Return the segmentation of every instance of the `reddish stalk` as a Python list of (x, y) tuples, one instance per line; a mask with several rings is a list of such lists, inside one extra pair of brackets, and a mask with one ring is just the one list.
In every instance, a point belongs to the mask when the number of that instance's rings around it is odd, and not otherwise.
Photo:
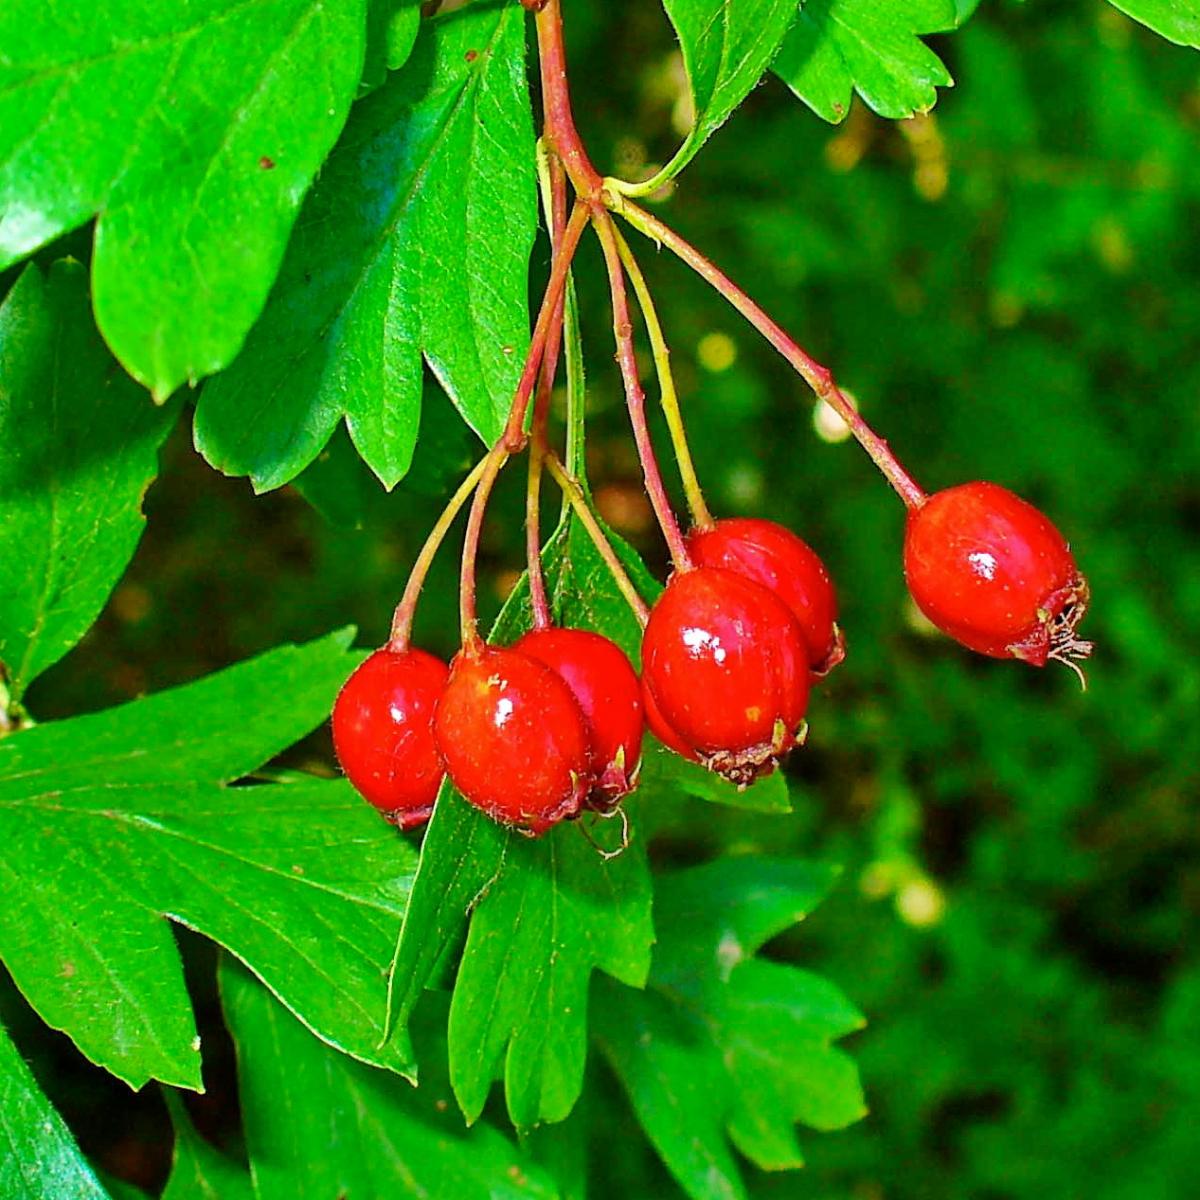
[(612, 219), (608, 212), (597, 207), (593, 215), (593, 222), (602, 246), (609, 278), (617, 356), (624, 384), (628, 408), (638, 454), (643, 470), (644, 484), (676, 569), (689, 570), (692, 565), (680, 527), (671, 507), (652, 443), (646, 418), (645, 393), (640, 384), (634, 348), (625, 277), (621, 262)]
[(808, 384), (819, 399), (825, 401), (845, 422), (856, 439), (909, 508), (920, 507), (928, 497), (895, 457), (887, 443), (872, 430), (837, 386), (829, 369), (816, 362), (746, 293), (699, 251), (668, 226), (637, 205), (611, 193), (605, 193), (607, 203), (643, 234), (668, 248), (702, 277), (736, 309), (774, 347)]
[(697, 529), (711, 529), (715, 522), (704, 498), (687, 440), (686, 431), (670, 364), (670, 353), (650, 290), (641, 269), (626, 240), (614, 226), (613, 233), (622, 264), (636, 296), (646, 326), (659, 383), (661, 407), (666, 420), (693, 525)]
[(421, 591), (433, 561), (453, 522), (482, 477), (487, 461), (487, 456), (479, 461), (457, 489), (428, 535), (409, 575), (402, 597), (394, 612), (387, 648), (402, 653), (408, 648), (413, 620)]
[[(565, 295), (565, 288), (556, 305), (545, 347), (531, 421), (531, 441), (526, 493), (526, 554), (531, 606), (534, 628), (542, 629), (554, 624), (545, 583), (541, 554), (540, 513), (541, 480), (551, 399), (561, 349)], [(546, 167), (549, 179), (548, 195), (545, 197), (553, 262), (559, 251), (566, 228), (567, 180), (561, 161), (552, 151), (547, 157)]]
[(464, 539), (460, 580), (460, 622), (463, 647), (467, 652), (477, 652), (481, 642), (478, 632), (476, 592), (476, 564), (484, 514), (497, 476), (510, 455), (521, 448), (525, 440), (524, 424), (529, 404), (568, 277), (570, 265), (589, 217), (589, 207), (581, 201), (577, 201), (564, 233), (559, 253), (555, 259), (539, 311), (521, 379), (516, 390), (504, 430), (483, 461), (483, 469), (470, 511)]
[(526, 490), (526, 515), (525, 519), (527, 570), (533, 626), (537, 629), (549, 628), (553, 622), (541, 559), (540, 511), (541, 484), (544, 435), (538, 428), (535, 408), (534, 427), (531, 441)]
[(550, 148), (558, 154), (577, 193), (583, 198), (596, 199), (601, 195), (603, 180), (592, 164), (576, 129), (567, 81), (567, 70), (560, 0), (546, 0), (537, 11), (536, 24), (544, 116), (543, 136)]

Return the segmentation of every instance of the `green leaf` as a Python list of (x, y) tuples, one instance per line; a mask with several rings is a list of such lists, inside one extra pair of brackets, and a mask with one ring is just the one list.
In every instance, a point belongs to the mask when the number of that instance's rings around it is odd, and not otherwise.
[(952, 78), (938, 57), (919, 40), (919, 35), (954, 29), (959, 19), (953, 0), (804, 0), (798, 19), (784, 40), (771, 69), (818, 115), (831, 122), (840, 122), (848, 113), (853, 90), (880, 116), (899, 119), (929, 110), (936, 103), (936, 87), (952, 85)]
[[(486, 818), (446, 786), (427, 832), (392, 972), (391, 1015), (400, 1024), (406, 1023), (444, 956), (470, 922), (449, 1016), (450, 1076), (460, 1106), (471, 1121), (480, 1114), (493, 1080), (503, 1071), (509, 1113), (518, 1128), (565, 1118), (579, 1094), (585, 1064), (588, 982), (595, 968), (636, 987), (645, 982), (651, 945), (650, 884), (643, 846), (636, 837), (623, 855), (605, 862), (572, 822), (535, 841), (506, 830)], [(568, 519), (547, 547), (547, 580), (560, 622), (599, 630), (629, 650), (636, 648), (639, 631), (582, 528)], [(528, 598), (524, 585), (514, 591), (493, 632), (497, 641), (508, 642), (527, 625)], [(640, 791), (629, 807), (654, 800)], [(595, 833), (611, 840), (612, 826)]]
[(528, 341), (527, 273), (535, 225), (534, 145), (525, 72), (524, 10), (515, 4), (473, 6), (428, 23), (409, 62), (357, 108), (307, 203), (267, 309), (233, 368), (207, 385), (198, 401), (195, 444), (214, 466), (231, 475), (249, 475), (258, 491), (280, 486), (312, 462), (343, 418), (358, 451), (388, 488), (408, 471), (418, 430), (424, 357), (469, 424), (489, 443), (498, 435), (509, 407)]
[(1200, 5), (1194, 0), (1110, 0), (1114, 7), (1176, 44), (1200, 49)]
[(61, 1118), (39, 1088), (32, 1074), (4, 1030), (0, 1027), (0, 1195), (7, 1200), (108, 1200), (106, 1195)]
[(433, 1003), (435, 1021), (421, 1021), (422, 1086), (417, 1090), (393, 1076), (362, 1066), (322, 1045), (269, 996), (238, 963), (225, 959), (221, 971), (221, 992), (227, 1018), (237, 1046), (240, 1086), (248, 1152), (258, 1200), (331, 1200), (335, 1197), (430, 1196), (469, 1200), (551, 1199), (556, 1193), (549, 1180), (505, 1138), (484, 1122), (467, 1131), (452, 1106), (446, 1074), (445, 1005)]
[(10, 0), (0, 14), (0, 266), (11, 263), (98, 214), (92, 271), (95, 309), (100, 330), (122, 364), (160, 398), (230, 362), (262, 308), (303, 196), (343, 125), (359, 81), (365, 34), (364, 0), (330, 4), (320, 0), (194, 0), (186, 4), (102, 1), (85, 15), (37, 0)]
[(140, 500), (157, 472), (157, 451), (177, 416), (177, 405), (158, 410), (115, 364), (92, 325), (84, 269), (77, 263), (62, 259), (44, 276), (35, 264), (27, 267), (0, 309), (0, 569), (0, 662), (6, 664), (14, 700), (39, 673), (60, 659), (92, 625), (132, 555), (144, 526)]
[[(473, 1121), (483, 1109), (490, 1087), (502, 1065), (510, 1116), (519, 1128), (566, 1118), (579, 1095), (586, 1058), (586, 1016), (589, 976), (597, 968), (635, 987), (643, 985), (649, 964), (651, 890), (642, 844), (633, 845), (617, 858), (606, 862), (575, 827), (569, 827), (534, 843), (510, 834), (503, 866), (474, 910), (450, 1011), (451, 1081), (464, 1113)], [(466, 804), (453, 800), (460, 813)]]
[(797, 12), (796, 0), (662, 0), (679, 40), (695, 109), (692, 128), (683, 146), (654, 180), (655, 186), (675, 176), (687, 165), (714, 131), (722, 125), (762, 78)]
[(172, 1170), (160, 1200), (254, 1200), (254, 1192), (249, 1173), (219, 1152), (196, 1132), (177, 1094), (168, 1089), (164, 1094), (175, 1132), (175, 1140)]
[(280, 785), (226, 787), (293, 743), (326, 717), (338, 687), (354, 664), (344, 632), (301, 647), (282, 647), (195, 683), (90, 716), (35, 727), (0, 740), (0, 878), (8, 909), (0, 930), (0, 957), (42, 1019), (69, 1035), (85, 1055), (136, 1087), (153, 1078), (186, 1087), (200, 1087), (198, 1041), (175, 944), (163, 916), (200, 931), (238, 955), (320, 1036), (357, 1057), (397, 1069), (407, 1065), (402, 1046), (381, 1047), (385, 1004), (385, 975), (413, 869), (413, 851), (340, 781), (308, 780)]
[(420, 21), (420, 0), (368, 0), (365, 58), (360, 86), (360, 95), (379, 87), (386, 79), (388, 71), (397, 69), (403, 65), (411, 53), (418, 33)]
[(657, 880), (655, 923), (660, 932), (648, 989), (640, 994), (601, 980), (593, 1026), (600, 1046), (625, 1087), (651, 1141), (685, 1190), (697, 1200), (742, 1198), (746, 1193), (727, 1139), (760, 1168), (775, 1170), (801, 1166), (804, 1161), (793, 1128), (797, 1121), (819, 1130), (840, 1128), (860, 1118), (865, 1111), (856, 1068), (831, 1042), (862, 1027), (862, 1017), (831, 983), (802, 970), (753, 957), (764, 943), (802, 919), (824, 897), (836, 874), (831, 869), (791, 860), (728, 858)]

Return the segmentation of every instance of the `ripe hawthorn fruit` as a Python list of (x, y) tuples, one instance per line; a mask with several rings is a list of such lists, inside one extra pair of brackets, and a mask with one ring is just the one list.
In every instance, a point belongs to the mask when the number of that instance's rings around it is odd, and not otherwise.
[(644, 719), (640, 680), (625, 653), (611, 640), (594, 632), (566, 628), (548, 628), (529, 631), (515, 644), (515, 648), (545, 664), (567, 684), (587, 723), (590, 750), (589, 761), (592, 789), (586, 805), (604, 812), (612, 808), (635, 787), (640, 766)]
[(774, 522), (757, 518), (730, 518), (718, 520), (712, 527), (692, 530), (686, 544), (695, 565), (724, 568), (749, 578), (772, 591), (793, 613), (802, 630), (808, 650), (808, 660), (813, 673), (823, 677), (845, 657), (844, 639), (836, 623), (837, 601), (833, 582), (821, 559), (811, 547), (790, 530)]
[(643, 693), (649, 727), (666, 745), (689, 758), (698, 761), (742, 787), (774, 769), (780, 757), (802, 739), (809, 688), (808, 649), (798, 623), (789, 608), (769, 590), (742, 575), (721, 568), (699, 567), (675, 574), (652, 609), (642, 640)]
[(577, 815), (593, 786), (587, 722), (567, 683), (542, 662), (515, 648), (476, 646), (463, 649), (451, 664), (450, 676), (437, 709), (434, 726), (436, 740), (452, 781), (469, 802), (495, 820), (537, 836), (562, 820)]
[(394, 650), (386, 647), (374, 652), (355, 670), (339, 692), (332, 714), (332, 732), (337, 757), (349, 781), (364, 798), (404, 830), (418, 826), (429, 818), (445, 772), (435, 741), (433, 729), (434, 712), (448, 677), (448, 667), (436, 657), (418, 649)]
[(1005, 488), (989, 482), (970, 482), (935, 493), (908, 514), (904, 549), (904, 571), (913, 600), (934, 625), (964, 645), (988, 656), (1018, 659), (1042, 667), (1050, 657), (1066, 662), (1089, 655), (1092, 645), (1076, 637), (1076, 628), (1088, 608), (1088, 588), (1062, 535), (1043, 513)]

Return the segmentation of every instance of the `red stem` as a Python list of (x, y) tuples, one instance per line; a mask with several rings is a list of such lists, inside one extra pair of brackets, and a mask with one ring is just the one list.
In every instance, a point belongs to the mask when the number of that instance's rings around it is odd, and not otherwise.
[(416, 609), (423, 586), (434, 558), (453, 522), (482, 477), (486, 467), (486, 457), (480, 460), (464, 480), (449, 501), (428, 535), (410, 573), (403, 595), (394, 612), (388, 648), (396, 652), (407, 651)]
[(567, 80), (567, 70), (560, 0), (547, 0), (537, 13), (536, 22), (545, 125), (543, 135), (550, 148), (558, 154), (573, 185), (580, 196), (589, 199), (599, 198), (602, 190), (602, 178), (591, 163), (575, 125)]
[(692, 565), (683, 535), (671, 507), (654, 450), (646, 418), (645, 395), (640, 383), (635, 355), (625, 278), (617, 247), (612, 219), (608, 212), (597, 206), (592, 219), (603, 249), (609, 278), (617, 356), (623, 380), (628, 408), (638, 454), (643, 470), (645, 487), (677, 570), (689, 570)]
[(577, 200), (552, 269), (539, 311), (521, 379), (516, 390), (504, 431), (491, 448), (471, 506), (464, 540), (460, 580), (460, 623), (464, 650), (475, 652), (479, 647), (476, 589), (476, 564), (484, 514), (495, 480), (508, 456), (520, 449), (525, 440), (524, 425), (529, 403), (559, 303), (563, 296), (570, 265), (589, 217), (589, 208), (583, 201)]
[(920, 507), (928, 497), (897, 459), (886, 442), (873, 431), (837, 386), (830, 370), (815, 361), (749, 296), (698, 250), (673, 230), (641, 207), (621, 198), (608, 196), (609, 200), (618, 212), (645, 235), (664, 245), (690, 266), (746, 318), (807, 382), (818, 398), (825, 401), (845, 422), (857, 440), (910, 509)]
[[(561, 347), (565, 294), (557, 302), (546, 342), (532, 418), (532, 432), (526, 500), (526, 551), (531, 609), (535, 628), (542, 629), (553, 625), (553, 620), (546, 588), (541, 556), (540, 507), (542, 460), (546, 443), (551, 398)], [(567, 180), (561, 160), (552, 151), (547, 159), (550, 177), (549, 226), (553, 262), (559, 251), (566, 228)]]

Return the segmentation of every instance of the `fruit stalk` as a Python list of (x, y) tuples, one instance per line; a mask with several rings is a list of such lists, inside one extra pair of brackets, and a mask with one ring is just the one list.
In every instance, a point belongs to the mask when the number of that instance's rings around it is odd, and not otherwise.
[(670, 363), (670, 354), (653, 299), (643, 273), (627, 241), (615, 226), (613, 230), (622, 264), (632, 285), (645, 321), (660, 389), (660, 402), (666, 420), (693, 524), (697, 529), (708, 529), (714, 525), (714, 520), (706, 504), (691, 455)]
[(841, 418), (909, 509), (919, 508), (927, 498), (925, 493), (899, 462), (886, 442), (873, 431), (838, 387), (830, 370), (815, 361), (745, 292), (699, 251), (667, 225), (637, 205), (621, 197), (618, 192), (609, 189), (604, 193), (611, 208), (651, 240), (667, 247), (702, 277), (738, 311), (782, 356), (808, 384), (819, 399), (825, 401)]
[(676, 570), (690, 570), (691, 562), (684, 538), (670, 504), (650, 436), (645, 409), (645, 393), (640, 384), (633, 342), (626, 286), (612, 219), (607, 211), (598, 207), (593, 213), (593, 222), (603, 249), (609, 280), (618, 363), (621, 371), (631, 423), (644, 478), (644, 484)]
[[(541, 367), (531, 424), (532, 435), (526, 489), (526, 554), (532, 616), (535, 628), (548, 628), (553, 622), (546, 589), (541, 557), (540, 509), (542, 460), (547, 437), (550, 404), (562, 342), (565, 289), (555, 306)], [(561, 161), (553, 154), (539, 154), (539, 174), (544, 179), (543, 198), (550, 238), (552, 264), (559, 251), (566, 230), (567, 179)]]
[(497, 476), (510, 455), (520, 449), (525, 439), (524, 424), (534, 386), (542, 361), (557, 305), (563, 294), (571, 262), (589, 218), (589, 206), (578, 200), (563, 236), (560, 252), (555, 260), (539, 311), (521, 379), (515, 392), (505, 428), (483, 461), (483, 469), (470, 511), (464, 540), (460, 579), (460, 624), (463, 647), (477, 650), (481, 643), (478, 632), (476, 593), (476, 563), (484, 513)]
[(408, 650), (412, 624), (420, 594), (432, 563), (451, 526), (482, 477), (489, 456), (479, 460), (448, 502), (427, 537), (409, 575), (402, 597), (394, 612), (389, 639), (386, 648), (395, 652)]

